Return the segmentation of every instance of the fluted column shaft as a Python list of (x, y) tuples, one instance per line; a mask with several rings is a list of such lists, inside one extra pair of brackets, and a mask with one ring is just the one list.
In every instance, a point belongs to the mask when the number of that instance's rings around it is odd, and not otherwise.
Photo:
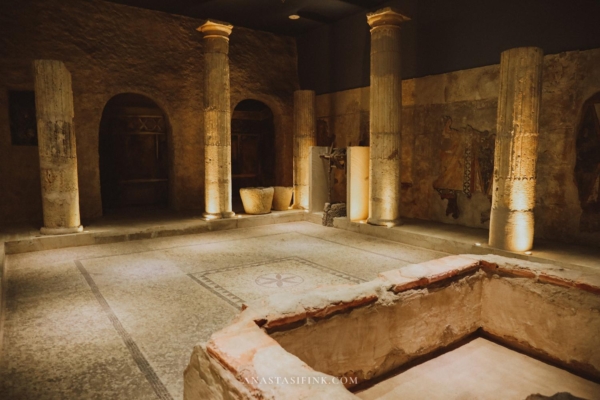
[(223, 218), (235, 216), (232, 210), (231, 157), (230, 75), (228, 54), (229, 48), (229, 36), (233, 27), (229, 25), (212, 21), (208, 21), (197, 29), (203, 33), (204, 67), (204, 88), (203, 92), (205, 144), (205, 216), (212, 218)]
[(309, 205), (309, 155), (311, 146), (316, 146), (316, 103), (315, 92), (310, 90), (299, 90), (294, 92), (294, 135), (293, 168), (294, 208), (299, 209), (308, 209)]
[(63, 62), (52, 60), (34, 60), (33, 65), (35, 88), (36, 111), (41, 180), (41, 188), (44, 224), (41, 230), (41, 234), (60, 234), (73, 233), (82, 231), (80, 219), (76, 143), (73, 121), (74, 117), (73, 94), (71, 76)]
[(367, 20), (371, 28), (370, 100), (370, 186), (368, 223), (376, 225), (383, 225), (392, 226), (400, 223), (400, 204), (401, 132), (402, 92), (400, 41), (400, 23), (409, 19), (389, 8), (381, 10), (367, 15)]
[(539, 117), (541, 94), (543, 53), (541, 49), (533, 47), (524, 47), (504, 51), (501, 56), (500, 79), (500, 90), (498, 104), (497, 131), (495, 150), (493, 192), (489, 242), (490, 246), (515, 251), (524, 251), (532, 249), (534, 233), (534, 214)]

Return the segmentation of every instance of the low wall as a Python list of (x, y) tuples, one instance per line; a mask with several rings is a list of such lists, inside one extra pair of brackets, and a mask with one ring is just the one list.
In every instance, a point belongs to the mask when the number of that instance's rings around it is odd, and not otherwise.
[[(561, 268), (546, 270), (533, 263), (519, 263), (527, 267), (516, 268), (509, 263), (497, 268), (509, 268), (510, 273), (505, 272), (487, 277), (483, 286), (481, 319), (480, 324), (486, 333), (509, 346), (557, 364), (567, 369), (596, 380), (600, 377), (600, 275), (586, 275), (580, 271), (566, 270)], [(489, 257), (490, 260), (501, 260), (501, 257)]]
[(440, 348), (446, 347), (478, 330), (481, 311), (482, 280), (479, 275), (464, 277), (453, 285), (433, 290), (423, 289), (410, 290), (394, 294), (390, 292), (383, 292), (379, 298), (377, 306), (358, 308), (335, 318), (328, 318), (313, 324), (306, 324), (296, 329), (270, 334), (273, 338), (286, 350), (317, 370), (336, 377), (347, 376), (357, 377), (357, 383), (371, 379), (405, 364), (413, 359), (430, 353)]
[[(413, 360), (450, 345), (475, 332), (482, 332), (563, 367), (596, 380), (600, 379), (600, 275), (496, 256), (467, 256), (447, 257), (386, 272), (373, 281), (358, 285), (326, 287), (295, 295), (273, 296), (259, 304), (246, 308), (231, 325), (213, 335), (208, 343), (195, 347), (185, 374), (184, 399), (235, 399), (357, 398), (343, 387), (351, 387), (363, 381), (378, 377)], [(291, 384), (277, 381), (283, 377), (307, 379), (307, 383)]]

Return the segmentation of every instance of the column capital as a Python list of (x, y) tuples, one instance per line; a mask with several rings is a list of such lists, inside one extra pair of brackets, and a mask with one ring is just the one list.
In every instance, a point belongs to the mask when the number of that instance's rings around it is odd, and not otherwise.
[(207, 20), (204, 24), (196, 29), (203, 34), (203, 38), (223, 38), (228, 40), (233, 28), (233, 25), (227, 23), (214, 20)]
[(367, 21), (371, 28), (375, 28), (381, 26), (389, 25), (394, 26), (399, 26), (402, 22), (409, 21), (410, 18), (400, 13), (391, 7), (387, 7), (367, 14)]

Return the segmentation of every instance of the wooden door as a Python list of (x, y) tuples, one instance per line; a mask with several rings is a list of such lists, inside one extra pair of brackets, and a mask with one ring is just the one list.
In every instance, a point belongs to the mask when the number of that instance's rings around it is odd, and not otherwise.
[(115, 208), (135, 206), (166, 206), (168, 202), (168, 166), (167, 143), (167, 129), (165, 119), (160, 109), (134, 107), (120, 108), (118, 113), (109, 119), (101, 140), (101, 172), (103, 201), (106, 208)]

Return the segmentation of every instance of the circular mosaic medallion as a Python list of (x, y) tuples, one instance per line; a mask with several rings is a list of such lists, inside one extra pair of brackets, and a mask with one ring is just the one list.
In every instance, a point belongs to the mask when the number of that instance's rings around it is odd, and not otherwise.
[(297, 275), (288, 273), (272, 273), (259, 276), (255, 279), (255, 283), (260, 286), (276, 288), (295, 286), (303, 282), (303, 278)]

